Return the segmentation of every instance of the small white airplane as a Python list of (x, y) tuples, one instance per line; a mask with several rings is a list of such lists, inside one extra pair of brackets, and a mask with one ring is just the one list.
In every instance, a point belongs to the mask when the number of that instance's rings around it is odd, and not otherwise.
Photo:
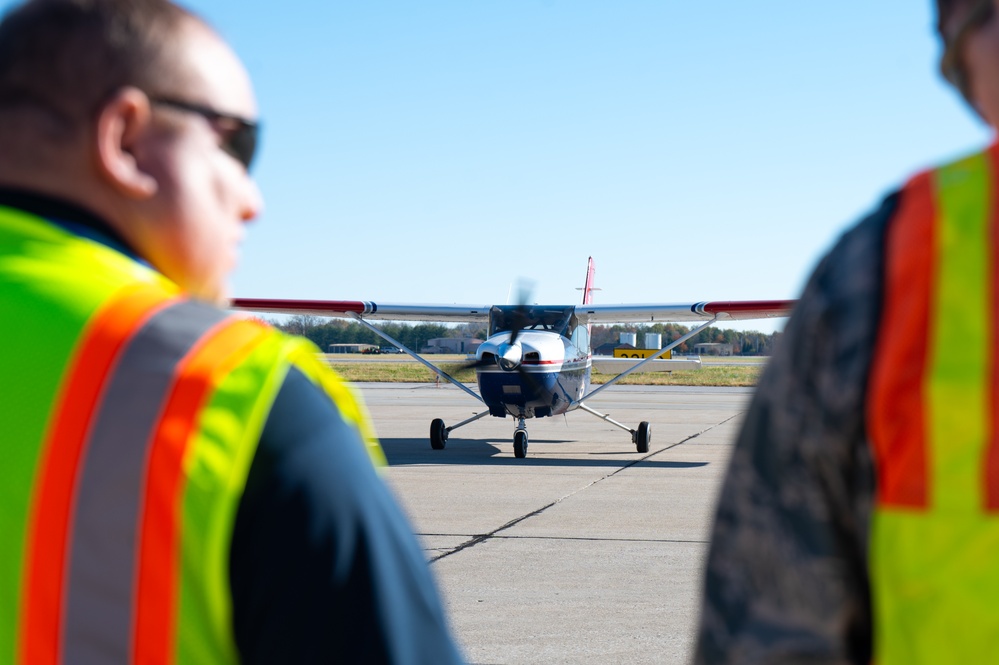
[[(589, 258), (581, 305), (549, 306), (521, 304), (504, 306), (472, 305), (390, 304), (356, 301), (285, 300), (238, 298), (231, 301), (231, 308), (255, 312), (353, 318), (486, 406), (486, 410), (449, 427), (438, 417), (430, 425), (430, 444), (435, 451), (444, 449), (450, 432), (488, 415), (515, 418), (517, 422), (513, 437), (514, 454), (519, 458), (526, 457), (528, 442), (526, 419), (558, 415), (580, 409), (630, 433), (638, 453), (649, 452), (651, 425), (643, 420), (635, 430), (589, 407), (585, 401), (631, 373), (642, 371), (668, 371), (697, 365), (695, 360), (658, 360), (662, 356), (716, 321), (787, 317), (795, 301), (786, 300), (652, 304), (601, 305), (592, 304), (594, 264)], [(476, 360), (468, 365), (476, 370), (479, 394), (372, 324), (368, 320), (455, 322), (488, 322), (488, 337), (476, 350)], [(593, 358), (590, 346), (590, 324), (667, 322), (696, 321), (704, 322), (646, 359), (616, 358)], [(612, 379), (590, 391), (591, 370), (595, 366), (602, 371), (621, 372)]]

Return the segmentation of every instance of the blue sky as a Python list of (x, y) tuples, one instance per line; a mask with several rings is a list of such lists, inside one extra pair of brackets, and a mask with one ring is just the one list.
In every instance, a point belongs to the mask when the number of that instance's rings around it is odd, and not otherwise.
[(815, 262), (844, 229), (917, 169), (986, 144), (991, 136), (938, 77), (931, 1), (885, 0), (724, 2), (526, 0), (277, 2), (198, 0), (188, 3), (232, 43), (254, 78), (264, 126), (262, 151), (255, 171), (267, 208), (251, 230), (232, 288), (238, 296), (456, 303), (506, 303), (511, 284), (524, 277), (535, 283), (534, 301), (557, 304), (576, 302), (588, 255), (595, 256), (599, 302), (665, 302), (796, 297)]

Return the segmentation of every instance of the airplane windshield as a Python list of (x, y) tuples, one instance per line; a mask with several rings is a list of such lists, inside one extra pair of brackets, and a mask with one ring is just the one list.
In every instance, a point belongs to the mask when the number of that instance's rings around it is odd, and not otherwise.
[(569, 329), (571, 321), (575, 322), (574, 307), (552, 307), (530, 306), (526, 307), (508, 306), (495, 306), (490, 309), (489, 328), (489, 335), (512, 330), (517, 327), (523, 330), (542, 330), (555, 332), (567, 336), (572, 333)]

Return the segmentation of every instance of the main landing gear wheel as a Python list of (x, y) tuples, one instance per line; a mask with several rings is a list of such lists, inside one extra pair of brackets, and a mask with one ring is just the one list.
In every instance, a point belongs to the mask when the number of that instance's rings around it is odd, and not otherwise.
[(642, 421), (639, 425), (633, 437), (638, 453), (647, 453), (649, 450), (649, 446), (651, 438), (651, 426), (649, 422)]
[(527, 430), (516, 430), (514, 434), (514, 442), (513, 440), (514, 453), (516, 458), (525, 458), (527, 453), (528, 441)]
[(437, 450), (442, 450), (445, 448), (448, 434), (444, 421), (438, 418), (433, 420), (430, 426), (430, 441), (432, 449)]

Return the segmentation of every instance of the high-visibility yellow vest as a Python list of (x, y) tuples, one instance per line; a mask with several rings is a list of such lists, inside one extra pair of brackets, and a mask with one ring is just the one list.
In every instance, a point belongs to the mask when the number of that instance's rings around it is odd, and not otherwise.
[(880, 665), (988, 662), (999, 654), (999, 310), (999, 152), (994, 148), (913, 178), (902, 191), (896, 214), (888, 229), (883, 313), (869, 388), (867, 421), (875, 459), (877, 481), (869, 555), (874, 617), (874, 661)]
[(264, 423), (286, 374), (293, 365), (328, 392), (345, 420), (359, 428), (375, 461), (382, 458), (364, 409), (349, 389), (315, 359), (317, 349), (306, 341), (284, 335), (259, 322), (229, 315), (211, 306), (185, 299), (172, 282), (122, 254), (21, 211), (0, 207), (0, 322), (5, 330), (0, 355), (0, 438), (5, 461), (0, 466), (0, 530), (6, 543), (0, 550), (0, 662), (33, 664), (104, 660), (113, 662), (220, 663), (235, 661), (228, 575), (229, 545), (239, 502)]

